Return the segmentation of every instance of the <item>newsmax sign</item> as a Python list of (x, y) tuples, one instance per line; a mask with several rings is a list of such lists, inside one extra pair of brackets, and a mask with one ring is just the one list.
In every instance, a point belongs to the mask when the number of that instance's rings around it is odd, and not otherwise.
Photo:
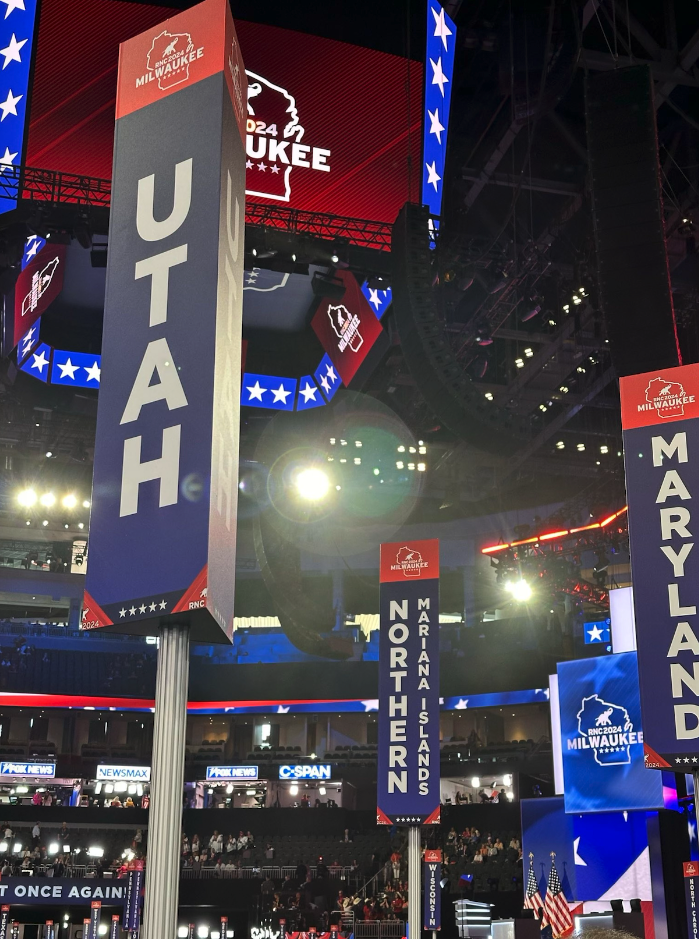
[(629, 521), (630, 545), (646, 767), (689, 771), (699, 766), (699, 551), (694, 551), (698, 521), (693, 501), (699, 494), (699, 364), (620, 378), (620, 384)]
[(439, 684), (439, 544), (436, 539), (382, 544), (380, 556), (379, 718), (377, 797), (377, 824), (403, 825), (438, 824), (440, 819)]

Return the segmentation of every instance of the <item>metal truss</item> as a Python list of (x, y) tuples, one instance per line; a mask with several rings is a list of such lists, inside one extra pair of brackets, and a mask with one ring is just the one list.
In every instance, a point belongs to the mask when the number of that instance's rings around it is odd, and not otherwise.
[[(392, 225), (388, 223), (343, 217), (331, 214), (302, 211), (284, 206), (270, 206), (246, 202), (246, 225), (272, 228), (296, 237), (301, 236), (390, 252)], [(111, 196), (111, 181), (92, 177), (26, 167), (7, 167), (0, 170), (0, 199), (15, 200), (19, 203), (44, 203), (109, 208)]]

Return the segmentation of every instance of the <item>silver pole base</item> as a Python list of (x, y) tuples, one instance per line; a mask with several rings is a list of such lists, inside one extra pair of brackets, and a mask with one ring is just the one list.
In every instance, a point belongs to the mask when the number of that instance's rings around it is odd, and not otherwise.
[(147, 856), (143, 921), (141, 939), (169, 939), (177, 935), (180, 851), (189, 665), (189, 626), (163, 624), (160, 628), (156, 685)]
[(421, 827), (412, 825), (408, 830), (408, 917), (409, 939), (420, 939), (421, 931)]

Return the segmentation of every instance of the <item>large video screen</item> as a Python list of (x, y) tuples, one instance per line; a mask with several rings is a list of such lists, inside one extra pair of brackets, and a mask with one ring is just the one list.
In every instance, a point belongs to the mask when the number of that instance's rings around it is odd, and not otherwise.
[[(351, 217), (392, 222), (408, 196), (418, 197), (420, 169), (422, 64), (411, 62), (410, 95), (406, 87), (406, 61), (400, 57), (289, 30), (242, 21), (235, 22), (248, 75), (247, 187), (250, 201)], [(177, 12), (168, 7), (112, 0), (42, 0), (26, 165), (111, 179), (118, 44)], [(65, 69), (65, 49), (71, 49), (70, 69)], [(79, 23), (86, 41), (74, 41)]]

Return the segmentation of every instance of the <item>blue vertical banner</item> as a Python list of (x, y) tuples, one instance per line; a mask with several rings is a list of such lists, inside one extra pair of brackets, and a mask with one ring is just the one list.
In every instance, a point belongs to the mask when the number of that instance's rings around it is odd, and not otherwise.
[(699, 863), (692, 861), (687, 862), (683, 862), (683, 867), (688, 934), (688, 939), (699, 939)]
[(456, 26), (437, 0), (427, 0), (427, 30), (423, 132), (422, 203), (428, 206), (432, 215), (441, 216), (442, 206), (443, 182), (445, 172), (448, 128), (456, 42)]
[(84, 629), (111, 627), (123, 632), (148, 633), (162, 616), (189, 624), (193, 640), (221, 642), (232, 636), (238, 482), (245, 177), (246, 80), (228, 0), (206, 0), (123, 44), (120, 49), (110, 232), (90, 532), (91, 544), (82, 623)]
[(442, 854), (441, 850), (426, 849), (424, 857), (424, 930), (441, 930), (441, 880)]
[(91, 901), (90, 930), (89, 939), (99, 939), (99, 930), (101, 919), (101, 901)]
[(124, 907), (123, 929), (127, 931), (135, 931), (139, 929), (140, 925), (140, 900), (144, 874), (141, 862), (140, 866), (129, 871), (127, 876), (126, 901)]
[(566, 811), (575, 813), (639, 809), (664, 808), (662, 774), (648, 773), (645, 768), (636, 651), (561, 663), (557, 666), (558, 679), (565, 804)]
[(0, 22), (0, 54), (2, 61), (0, 72), (0, 173), (12, 177), (12, 183), (0, 190), (0, 214), (16, 208), (19, 186), (19, 169), (24, 160), (29, 98), (30, 93), (29, 80), (33, 53), (36, 24), (37, 0), (4, 0)]
[(120, 935), (120, 918), (118, 914), (113, 914), (111, 920), (109, 939), (119, 939)]
[(699, 552), (694, 543), (697, 524), (695, 502), (699, 494), (699, 364), (620, 378), (620, 388), (633, 590), (646, 767), (691, 772), (699, 767), (699, 571)]
[(378, 740), (377, 823), (409, 826), (440, 823), (439, 682), (439, 541), (433, 539), (382, 544), (380, 551), (379, 717)]
[(0, 909), (0, 939), (9, 939), (10, 931), (10, 905), (3, 905)]
[(228, 930), (228, 917), (222, 915), (220, 923), (220, 939), (226, 939)]

